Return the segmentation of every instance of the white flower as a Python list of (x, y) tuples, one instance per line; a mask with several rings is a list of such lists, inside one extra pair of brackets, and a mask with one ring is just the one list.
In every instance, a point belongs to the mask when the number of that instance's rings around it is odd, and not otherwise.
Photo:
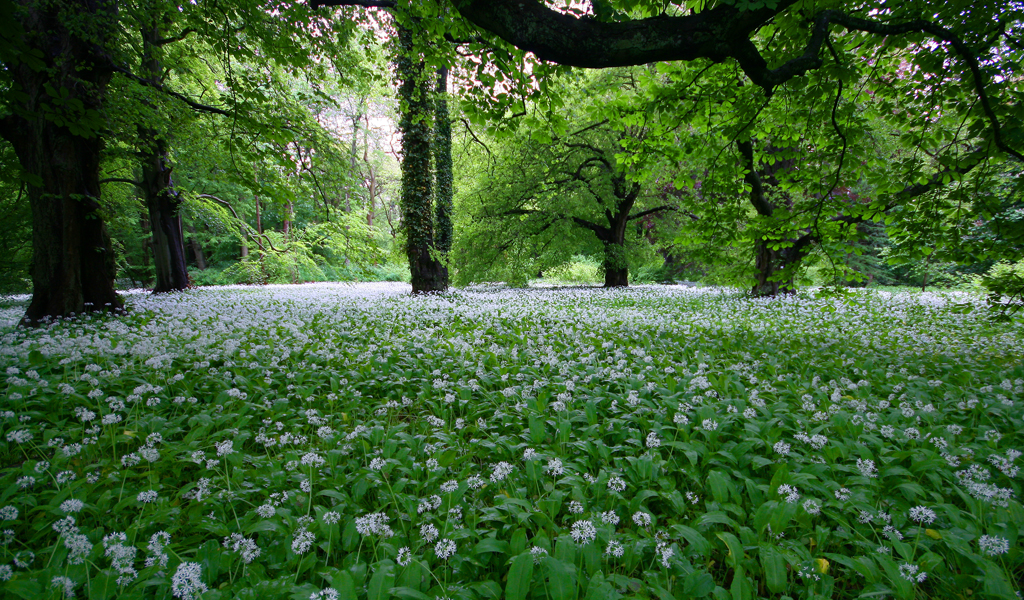
[(821, 507), (820, 503), (816, 500), (812, 499), (807, 499), (802, 505), (806, 512), (812, 515), (816, 515), (820, 513)]
[(717, 422), (711, 419), (704, 419), (702, 422), (702, 428), (707, 431), (713, 431), (717, 430), (718, 426)]
[(227, 440), (215, 444), (216, 452), (218, 457), (223, 457), (233, 453), (234, 452), (232, 440)]
[(936, 513), (932, 510), (923, 506), (917, 506), (910, 509), (909, 514), (910, 519), (922, 524), (931, 524), (936, 518)]
[(137, 501), (141, 503), (151, 503), (155, 501), (158, 497), (158, 493), (153, 490), (141, 491), (137, 496)]
[(618, 477), (611, 477), (608, 481), (607, 485), (609, 490), (619, 493), (623, 492), (626, 488), (626, 482), (622, 478)]
[(411, 561), (411, 552), (409, 547), (403, 547), (398, 550), (396, 561), (399, 566), (407, 566)]
[(446, 560), (452, 556), (457, 551), (457, 546), (455, 542), (447, 538), (444, 538), (435, 544), (435, 553), (439, 559)]
[(13, 506), (8, 505), (0, 508), (0, 519), (5, 521), (10, 520), (17, 520), (19, 512), (17, 508)]
[(175, 573), (172, 577), (172, 595), (183, 600), (193, 600), (198, 598), (209, 589), (200, 579), (202, 570), (201, 564), (194, 562), (182, 562), (178, 567)]
[(651, 449), (656, 448), (661, 446), (661, 441), (658, 436), (657, 433), (652, 431), (646, 437), (645, 443), (647, 448)]
[(68, 499), (60, 504), (60, 510), (66, 514), (71, 513), (76, 513), (80, 511), (84, 508), (84, 502), (78, 499)]
[(646, 527), (650, 525), (652, 521), (650, 514), (641, 511), (637, 511), (639, 512), (634, 513), (632, 517), (633, 522), (638, 526), (642, 527)]
[(332, 588), (326, 588), (320, 591), (312, 593), (309, 600), (339, 600), (339, 593), (336, 589)]
[(596, 528), (590, 520), (581, 520), (574, 523), (571, 530), (571, 537), (578, 545), (585, 545), (596, 539)]
[(624, 552), (624, 548), (621, 543), (615, 540), (610, 540), (606, 548), (605, 554), (618, 558), (622, 556)]
[(901, 577), (913, 583), (922, 583), (926, 578), (926, 572), (919, 572), (919, 567), (908, 563), (904, 563), (899, 566), (899, 572)]
[(583, 506), (581, 502), (577, 501), (570, 501), (568, 509), (571, 514), (581, 514), (583, 511)]
[(1009, 551), (1008, 539), (996, 536), (982, 535), (978, 541), (980, 550), (989, 556), (996, 556), (1004, 554)]
[(257, 515), (265, 519), (273, 517), (276, 513), (276, 510), (274, 506), (268, 503), (260, 506), (255, 509)]
[(335, 511), (330, 511), (323, 514), (323, 519), (324, 523), (328, 525), (332, 525), (338, 523), (340, 519), (340, 514)]
[(857, 459), (856, 466), (863, 476), (869, 478), (876, 478), (878, 475), (874, 461), (870, 460)]
[(64, 576), (55, 576), (52, 580), (51, 587), (60, 589), (60, 592), (63, 598), (71, 598), (75, 597), (75, 588), (78, 584), (73, 580)]
[(439, 533), (435, 525), (428, 523), (424, 523), (421, 527), (420, 533), (423, 538), (425, 542), (429, 543), (436, 539)]
[(800, 496), (797, 488), (788, 484), (783, 484), (778, 487), (777, 492), (784, 498), (787, 503), (794, 503), (798, 500)]
[(296, 554), (301, 555), (309, 551), (315, 539), (315, 535), (304, 528), (300, 528), (295, 532), (291, 546), (292, 549)]
[(502, 461), (493, 466), (492, 472), (490, 479), (494, 484), (505, 479), (514, 469), (512, 465), (506, 462)]
[(370, 461), (369, 465), (369, 469), (375, 471), (379, 471), (383, 469), (386, 465), (386, 461), (379, 457), (375, 457)]
[(544, 470), (548, 471), (552, 476), (559, 476), (564, 473), (564, 469), (563, 464), (561, 460), (557, 458), (551, 458)]
[(458, 489), (458, 480), (449, 480), (442, 484), (440, 487), (441, 492), (445, 493), (449, 493), (454, 492)]
[(534, 564), (539, 564), (542, 558), (548, 555), (548, 550), (538, 546), (534, 546), (529, 550), (534, 559)]
[(774, 444), (773, 449), (777, 454), (788, 455), (791, 449), (791, 445), (783, 441), (779, 441)]
[(613, 511), (607, 511), (602, 513), (601, 514), (601, 519), (603, 523), (615, 526), (621, 521), (617, 513)]
[(838, 501), (846, 501), (850, 499), (851, 495), (851, 491), (845, 487), (841, 487), (833, 493)]

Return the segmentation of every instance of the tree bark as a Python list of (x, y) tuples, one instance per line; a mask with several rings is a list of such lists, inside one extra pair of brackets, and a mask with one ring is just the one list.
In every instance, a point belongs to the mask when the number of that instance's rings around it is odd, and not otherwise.
[[(453, 171), (451, 149), (451, 126), (447, 98), (447, 87), (448, 71), (447, 67), (438, 68), (436, 87), (434, 144), (436, 190), (435, 217), (436, 221), (435, 244), (442, 261), (446, 261), (451, 251), (453, 240), (453, 225), (452, 221), (453, 203)], [(447, 265), (442, 263), (444, 284), (447, 288), (449, 275)]]
[(194, 227), (188, 225), (187, 229), (191, 235), (190, 236), (190, 241), (196, 263), (197, 270), (205, 270), (208, 266), (204, 251), (196, 235), (196, 231)]
[[(10, 116), (4, 117), (0, 132), (12, 145), (24, 170), (29, 177), (28, 195), (31, 207), (33, 232), (33, 297), (21, 323), (29, 327), (85, 312), (122, 310), (123, 304), (114, 289), (115, 260), (112, 245), (100, 212), (99, 158), (104, 143), (98, 132), (103, 128), (101, 114), (106, 87), (113, 72), (100, 50), (112, 26), (115, 6), (103, 1), (57, 0), (45, 3), (23, 0), (19, 12), (23, 46), (37, 52), (45, 66), (37, 69), (24, 62), (7, 64), (9, 76), (22, 93)], [(67, 96), (61, 101), (51, 95), (52, 90)], [(72, 28), (65, 20), (73, 15), (76, 21)]]
[[(180, 208), (182, 201), (180, 194), (175, 190), (172, 178), (167, 139), (154, 128), (140, 125), (138, 129), (143, 195), (149, 214), (155, 277), (154, 293), (186, 290), (190, 284), (187, 270)], [(141, 75), (155, 87), (160, 85), (164, 76), (159, 44), (162, 37), (156, 16), (149, 25), (141, 30), (143, 52), (141, 64)]]
[(399, 127), (402, 137), (402, 191), (401, 198), (403, 226), (406, 233), (406, 252), (409, 261), (413, 294), (443, 291), (447, 290), (447, 278), (442, 264), (436, 257), (432, 203), (431, 138), (430, 125), (430, 94), (424, 75), (424, 63), (415, 53), (412, 32), (406, 27), (398, 25), (399, 51), (397, 62), (401, 116)]

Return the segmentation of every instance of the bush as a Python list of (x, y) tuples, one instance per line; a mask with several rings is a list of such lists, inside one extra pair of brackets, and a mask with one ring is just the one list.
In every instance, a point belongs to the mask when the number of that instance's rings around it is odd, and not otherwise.
[(981, 284), (989, 294), (988, 300), (990, 305), (998, 305), (1002, 308), (1003, 314), (1014, 313), (1020, 311), (1022, 307), (1021, 301), (1024, 300), (1024, 259), (1015, 263), (1004, 261), (994, 264), (981, 279)]
[(595, 258), (584, 255), (575, 255), (571, 261), (558, 266), (545, 272), (543, 279), (555, 283), (596, 284), (604, 282), (604, 271), (602, 266)]

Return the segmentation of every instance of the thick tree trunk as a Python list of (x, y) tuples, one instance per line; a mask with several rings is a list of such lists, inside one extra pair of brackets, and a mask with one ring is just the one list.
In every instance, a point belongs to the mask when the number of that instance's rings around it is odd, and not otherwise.
[(604, 288), (628, 287), (628, 265), (626, 259), (626, 254), (624, 240), (619, 241), (604, 241), (604, 267), (605, 275)]
[[(21, 42), (46, 62), (46, 68), (38, 71), (23, 63), (8, 65), (8, 74), (23, 94), (12, 115), (3, 119), (0, 131), (13, 147), (25, 172), (30, 176), (28, 195), (31, 206), (33, 233), (33, 297), (21, 324), (35, 326), (53, 319), (94, 311), (119, 311), (123, 306), (114, 289), (115, 261), (110, 239), (100, 213), (99, 163), (103, 142), (99, 134), (105, 89), (111, 75), (105, 59), (96, 52), (110, 31), (115, 8), (102, 1), (58, 0), (46, 3), (24, 0), (21, 24), (26, 34)], [(76, 22), (72, 28), (62, 19), (75, 14)], [(59, 101), (50, 95), (53, 90), (67, 96)], [(67, 126), (54, 123), (62, 120)]]
[(424, 77), (424, 63), (418, 56), (414, 56), (413, 32), (400, 25), (398, 29), (400, 47), (397, 61), (399, 84), (399, 95), (402, 101), (402, 112), (399, 127), (402, 137), (402, 191), (401, 198), (403, 226), (406, 233), (406, 251), (410, 266), (412, 289), (414, 294), (447, 290), (447, 279), (443, 264), (437, 258), (434, 243), (434, 229), (432, 203), (431, 143), (430, 120), (430, 93)]
[[(767, 243), (755, 244), (755, 255), (756, 279), (751, 291), (753, 295), (761, 297), (777, 296), (779, 293), (790, 294), (797, 292), (794, 280), (795, 273), (813, 241), (813, 237), (808, 233), (795, 240), (792, 246), (776, 250), (769, 247)], [(778, 280), (779, 273), (788, 272), (789, 276), (784, 280)]]

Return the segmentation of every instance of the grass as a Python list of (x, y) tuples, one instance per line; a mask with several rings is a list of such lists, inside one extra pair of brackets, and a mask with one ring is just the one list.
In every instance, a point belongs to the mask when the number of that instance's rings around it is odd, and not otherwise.
[(482, 287), (413, 299), (404, 284), (319, 285), (195, 290), (179, 295), (129, 295), (129, 316), (64, 322), (36, 332), (17, 329), (18, 305), (0, 306), (0, 368), (7, 374), (0, 418), (0, 595), (12, 598), (274, 598), (582, 600), (720, 598), (1018, 598), (1022, 575), (1020, 477), (1024, 391), (1024, 335), (1019, 324), (990, 322), (979, 295), (859, 291), (840, 297), (755, 300), (713, 288), (509, 290)]

